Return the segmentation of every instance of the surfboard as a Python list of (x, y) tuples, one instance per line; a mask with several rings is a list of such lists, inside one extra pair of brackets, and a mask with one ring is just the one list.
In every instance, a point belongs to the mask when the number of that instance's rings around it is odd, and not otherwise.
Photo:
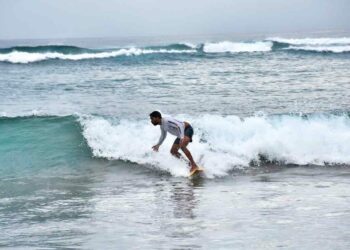
[(202, 177), (203, 173), (204, 173), (204, 169), (200, 167), (197, 168), (190, 172), (188, 177), (191, 178)]

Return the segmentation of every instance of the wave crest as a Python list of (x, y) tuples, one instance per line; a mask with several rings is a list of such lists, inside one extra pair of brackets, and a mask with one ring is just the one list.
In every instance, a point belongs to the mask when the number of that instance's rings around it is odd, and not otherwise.
[(266, 40), (274, 42), (290, 44), (291, 45), (332, 45), (336, 44), (341, 45), (350, 44), (350, 38), (345, 37), (341, 38), (307, 38), (291, 39), (275, 37), (273, 37), (266, 39)]
[(221, 53), (228, 52), (232, 53), (249, 52), (264, 52), (271, 51), (272, 47), (272, 43), (270, 42), (259, 42), (249, 43), (239, 42), (235, 42), (223, 41), (225, 42), (212, 43), (208, 43), (204, 44), (203, 49), (204, 52), (209, 53)]
[(18, 51), (18, 52), (39, 53), (50, 52), (67, 53), (71, 53), (75, 54), (80, 53), (92, 51), (92, 50), (84, 48), (74, 46), (60, 45), (42, 45), (40, 46), (18, 46), (7, 48), (0, 48), (0, 53), (8, 53)]
[(317, 52), (346, 53), (350, 52), (350, 38), (345, 37), (341, 38), (313, 38), (295, 39), (277, 38), (269, 38), (261, 41), (243, 42), (233, 42), (229, 41), (215, 42), (209, 42), (202, 44), (180, 43), (176, 43), (163, 46), (154, 46), (139, 48), (134, 47), (128, 48), (100, 49), (89, 49), (72, 46), (58, 45), (36, 46), (35, 47), (21, 46), (0, 49), (0, 62), (4, 62), (24, 64), (55, 59), (75, 61), (93, 59), (100, 59), (124, 56), (137, 56), (151, 54), (193, 54), (201, 56), (204, 54), (215, 54), (219, 56), (224, 53), (225, 54), (268, 52), (283, 51), (296, 51)]
[(121, 49), (114, 51), (102, 52), (92, 53), (70, 54), (65, 54), (56, 52), (38, 53), (34, 53), (15, 51), (5, 54), (0, 54), (0, 61), (4, 62), (17, 63), (22, 63), (22, 64), (54, 59), (71, 60), (76, 61), (78, 60), (95, 59), (109, 58), (121, 56), (134, 56), (149, 54), (157, 54), (155, 53), (164, 54), (170, 54), (191, 53), (195, 53), (195, 50), (183, 50), (169, 49), (171, 50), (164, 49), (160, 49), (156, 50), (152, 49), (147, 49), (130, 48), (126, 49)]
[[(248, 167), (254, 162), (259, 162), (262, 156), (269, 161), (275, 161), (286, 164), (306, 165), (311, 164), (321, 165), (328, 164), (350, 164), (350, 120), (348, 116), (312, 116), (307, 118), (298, 116), (250, 117), (243, 119), (236, 116), (223, 116), (205, 115), (204, 116), (190, 119), (195, 130), (194, 142), (189, 146), (196, 160), (206, 169), (206, 173), (210, 177), (227, 175), (231, 169)], [(154, 128), (147, 120), (137, 121), (124, 120), (114, 123), (102, 118), (91, 117), (81, 119), (84, 136), (93, 153), (97, 157), (126, 160), (141, 164), (152, 165), (167, 171), (176, 176), (186, 176), (188, 172), (186, 164), (172, 157), (169, 152), (173, 140), (167, 139), (162, 146), (159, 153), (152, 152), (151, 147), (157, 141), (160, 132), (158, 128)]]
[(280, 38), (272, 38), (266, 39), (273, 42), (276, 49), (281, 49), (298, 51), (319, 52), (343, 53), (350, 52), (350, 38), (342, 37), (344, 38), (312, 38), (292, 39)]

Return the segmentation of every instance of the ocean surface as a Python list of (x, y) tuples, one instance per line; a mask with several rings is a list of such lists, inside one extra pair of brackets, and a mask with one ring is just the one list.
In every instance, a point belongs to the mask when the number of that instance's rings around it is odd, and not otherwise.
[[(318, 36), (288, 37), (280, 36), (249, 39), (231, 37), (211, 39), (166, 39), (162, 38), (117, 40), (107, 39), (0, 41), (0, 248), (11, 249), (350, 249), (350, 36)], [(195, 159), (205, 170), (206, 178), (190, 180), (186, 163), (171, 156), (169, 150), (175, 138), (169, 135), (157, 154), (150, 149), (159, 139), (160, 129), (151, 125), (148, 114), (154, 110), (190, 122), (194, 128), (193, 142), (189, 147)]]

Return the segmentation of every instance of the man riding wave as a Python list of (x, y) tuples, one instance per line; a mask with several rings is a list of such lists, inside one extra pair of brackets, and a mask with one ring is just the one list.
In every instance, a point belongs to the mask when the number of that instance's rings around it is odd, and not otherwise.
[(178, 158), (183, 158), (179, 150), (180, 149), (184, 152), (190, 163), (191, 167), (190, 172), (198, 168), (197, 164), (194, 161), (191, 153), (187, 147), (190, 142), (192, 142), (193, 130), (192, 126), (187, 122), (183, 122), (178, 120), (171, 117), (163, 117), (159, 111), (153, 111), (150, 115), (151, 123), (155, 126), (160, 125), (161, 133), (160, 139), (157, 144), (152, 147), (154, 151), (158, 151), (159, 147), (164, 141), (167, 135), (167, 132), (177, 137), (174, 142), (170, 150), (171, 154)]

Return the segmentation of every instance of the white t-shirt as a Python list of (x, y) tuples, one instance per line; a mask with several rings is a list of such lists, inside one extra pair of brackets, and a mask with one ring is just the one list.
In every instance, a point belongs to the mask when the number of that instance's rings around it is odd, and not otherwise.
[(162, 117), (162, 121), (160, 126), (161, 132), (161, 136), (159, 140), (158, 145), (161, 145), (165, 139), (167, 135), (167, 132), (174, 135), (179, 138), (182, 139), (184, 138), (184, 134), (185, 126), (184, 122), (179, 121), (171, 117)]

